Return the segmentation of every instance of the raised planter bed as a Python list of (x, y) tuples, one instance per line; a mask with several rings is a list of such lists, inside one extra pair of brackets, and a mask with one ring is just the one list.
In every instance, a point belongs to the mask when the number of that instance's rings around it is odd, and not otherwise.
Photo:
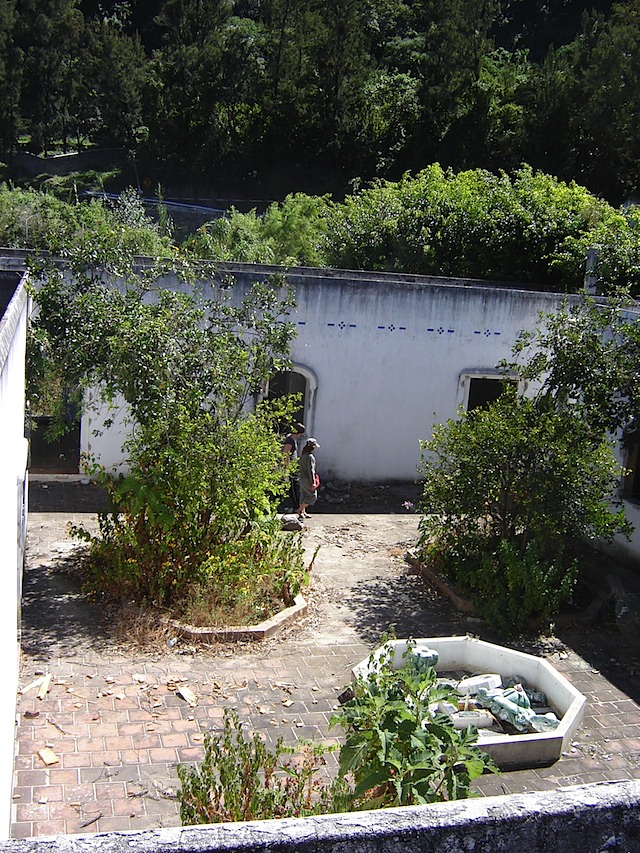
[(244, 626), (231, 626), (215, 627), (211, 626), (197, 627), (172, 619), (166, 619), (167, 624), (171, 625), (178, 635), (185, 639), (196, 641), (220, 642), (227, 641), (261, 641), (273, 636), (276, 632), (292, 622), (306, 615), (308, 607), (307, 602), (301, 595), (297, 595), (292, 606), (286, 608), (263, 622), (254, 625)]
[(461, 637), (433, 637), (414, 640), (391, 640), (380, 647), (373, 655), (359, 663), (352, 671), (354, 681), (366, 676), (376, 665), (381, 656), (390, 654), (393, 667), (399, 669), (405, 665), (405, 657), (409, 644), (415, 649), (428, 648), (438, 652), (437, 673), (461, 670), (470, 673), (496, 673), (504, 677), (516, 675), (523, 678), (528, 686), (535, 690), (544, 692), (560, 722), (556, 729), (542, 733), (492, 736), (490, 740), (479, 739), (479, 746), (492, 757), (500, 768), (517, 768), (547, 766), (558, 760), (571, 741), (583, 717), (586, 698), (545, 659), (522, 652), (465, 636)]

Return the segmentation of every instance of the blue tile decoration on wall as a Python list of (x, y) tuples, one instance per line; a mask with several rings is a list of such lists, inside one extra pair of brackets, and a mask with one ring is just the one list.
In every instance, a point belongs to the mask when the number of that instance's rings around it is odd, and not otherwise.
[[(338, 322), (327, 322), (327, 327), (332, 328), (336, 328), (343, 332), (346, 329), (354, 329), (358, 327), (356, 323), (349, 323), (342, 320)], [(377, 330), (393, 332), (400, 331), (408, 331), (407, 326), (391, 323), (387, 325), (380, 324), (376, 326)], [(427, 327), (425, 332), (432, 333), (452, 335), (456, 333), (455, 329), (439, 325), (440, 326)], [(484, 328), (486, 329), (474, 329), (471, 334), (478, 336), (483, 336), (487, 338), (494, 336), (499, 336), (503, 333), (499, 331)], [(306, 326), (306, 321), (297, 321), (297, 325), (302, 326)]]

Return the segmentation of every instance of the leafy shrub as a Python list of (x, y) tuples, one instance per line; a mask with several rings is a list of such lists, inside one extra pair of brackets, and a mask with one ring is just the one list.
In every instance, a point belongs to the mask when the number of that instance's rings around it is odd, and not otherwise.
[(134, 219), (122, 213), (141, 208), (135, 191), (127, 190), (116, 204), (104, 203), (99, 199), (73, 204), (61, 201), (52, 194), (30, 190), (11, 189), (3, 185), (0, 189), (0, 241), (2, 245), (14, 248), (45, 250), (68, 258), (72, 254), (82, 258), (85, 268), (101, 264), (122, 265), (122, 256), (144, 255), (164, 258), (171, 254), (170, 242), (159, 235), (157, 228), (143, 213)]
[[(431, 439), (422, 444), (424, 483), (419, 545), (425, 558), (466, 590), (478, 608), (497, 627), (511, 632), (531, 619), (543, 624), (569, 595), (577, 569), (568, 551), (572, 540), (611, 539), (618, 534), (631, 535), (618, 489), (624, 470), (614, 455), (612, 437), (637, 421), (640, 404), (637, 376), (639, 332), (635, 313), (627, 314), (627, 299), (611, 299), (607, 306), (585, 298), (542, 318), (536, 330), (521, 333), (513, 349), (514, 361), (501, 365), (512, 380), (492, 405), (461, 413), (459, 418), (435, 427)], [(531, 397), (518, 396), (515, 381), (529, 386)]]
[(208, 624), (233, 618), (245, 623), (257, 620), (291, 602), (305, 580), (302, 545), (299, 538), (283, 532), (270, 502), (286, 488), (280, 439), (274, 430), (274, 404), (265, 405), (256, 412), (223, 426), (204, 413), (186, 414), (175, 409), (169, 422), (150, 421), (143, 446), (132, 438), (131, 453), (132, 473), (115, 479), (97, 465), (92, 474), (106, 490), (112, 510), (99, 515), (100, 536), (84, 535), (91, 545), (86, 567), (88, 591), (174, 608), (177, 614), (196, 624)]
[(325, 768), (327, 747), (302, 741), (293, 749), (284, 745), (280, 737), (271, 751), (257, 733), (248, 741), (236, 712), (225, 709), (223, 729), (219, 735), (205, 734), (203, 762), (193, 767), (179, 766), (181, 818), (184, 825), (302, 816), (452, 800), (470, 797), (470, 782), (484, 772), (497, 772), (492, 762), (476, 745), (477, 729), (456, 730), (450, 717), (431, 713), (428, 705), (441, 699), (455, 698), (452, 689), (437, 686), (434, 670), (418, 673), (409, 665), (394, 671), (387, 656), (381, 656), (368, 678), (358, 682), (355, 696), (332, 718), (331, 725), (340, 724), (346, 732), (346, 741), (340, 748), (338, 777), (330, 781)]
[(261, 217), (255, 209), (243, 214), (233, 207), (226, 215), (205, 224), (184, 242), (183, 248), (191, 257), (252, 263), (268, 263), (290, 265), (321, 266), (327, 262), (320, 245), (331, 207), (328, 197), (295, 193), (287, 196), (282, 203), (272, 203)]
[[(624, 217), (578, 184), (563, 182), (525, 166), (510, 175), (504, 172), (496, 174), (481, 169), (453, 172), (434, 164), (413, 176), (406, 174), (399, 182), (379, 181), (334, 206), (328, 219), (324, 247), (330, 265), (358, 269), (400, 270), (415, 273), (530, 282), (574, 292), (582, 288), (587, 250), (595, 247), (603, 256), (598, 268), (602, 288), (617, 284), (625, 273), (637, 280), (638, 237), (631, 226), (624, 226)], [(621, 219), (626, 239), (618, 250), (618, 236)]]
[(349, 801), (348, 786), (340, 779), (331, 781), (319, 777), (326, 763), (324, 747), (302, 742), (296, 751), (285, 745), (280, 737), (271, 751), (257, 733), (250, 740), (246, 738), (236, 712), (225, 709), (222, 734), (204, 733), (204, 761), (195, 767), (179, 765), (177, 770), (180, 783), (181, 820), (184, 825), (306, 816), (316, 814), (344, 811)]
[(457, 701), (457, 694), (450, 688), (438, 686), (434, 669), (419, 672), (410, 664), (410, 647), (404, 668), (395, 670), (387, 656), (378, 661), (370, 658), (370, 675), (359, 680), (355, 688), (355, 695), (332, 718), (331, 725), (339, 724), (344, 728), (346, 737), (338, 758), (341, 776), (352, 775), (354, 780), (354, 807), (366, 809), (430, 803), (469, 797), (471, 781), (486, 772), (496, 770), (491, 759), (476, 746), (477, 730), (472, 728), (457, 730), (449, 716), (431, 711), (430, 706), (441, 700)]
[(451, 573), (455, 582), (465, 592), (471, 592), (478, 612), (487, 622), (506, 636), (516, 634), (526, 628), (547, 628), (554, 615), (560, 611), (562, 605), (569, 599), (576, 582), (578, 571), (578, 561), (568, 559), (560, 547), (552, 556), (542, 553), (535, 542), (528, 542), (523, 552), (517, 544), (502, 539), (495, 550), (456, 561), (451, 567)]

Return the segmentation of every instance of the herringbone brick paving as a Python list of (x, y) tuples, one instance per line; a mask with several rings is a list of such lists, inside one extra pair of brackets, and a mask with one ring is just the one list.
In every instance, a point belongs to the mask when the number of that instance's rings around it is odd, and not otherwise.
[[(176, 765), (201, 759), (204, 732), (220, 725), (225, 707), (235, 707), (248, 728), (291, 743), (302, 737), (337, 743), (339, 730), (329, 730), (329, 720), (353, 665), (365, 657), (388, 625), (395, 622), (398, 637), (461, 634), (479, 629), (410, 574), (401, 554), (415, 539), (416, 517), (409, 514), (315, 515), (302, 534), (309, 554), (322, 545), (314, 564), (310, 613), (303, 623), (262, 644), (244, 644), (197, 650), (181, 644), (143, 653), (115, 638), (100, 609), (86, 603), (64, 567), (69, 547), (64, 531), (68, 520), (94, 523), (91, 512), (73, 513), (79, 497), (65, 503), (60, 499), (57, 512), (31, 512), (27, 569), (25, 573), (21, 689), (50, 672), (51, 685), (44, 699), (37, 699), (37, 686), (18, 696), (12, 837), (21, 837), (179, 826)], [(474, 787), (485, 795), (552, 789), (588, 782), (640, 778), (640, 716), (638, 678), (640, 667), (620, 638), (604, 629), (555, 640), (531, 650), (543, 653), (589, 698), (585, 718), (567, 754), (550, 767), (483, 777)], [(198, 698), (194, 707), (178, 694), (180, 686), (188, 686)], [(47, 766), (40, 755), (49, 746), (58, 761)]]

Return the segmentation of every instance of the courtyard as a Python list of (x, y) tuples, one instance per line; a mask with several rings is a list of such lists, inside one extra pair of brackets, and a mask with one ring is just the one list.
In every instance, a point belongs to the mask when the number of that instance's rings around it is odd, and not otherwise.
[[(479, 621), (457, 611), (411, 570), (403, 555), (415, 543), (418, 517), (402, 505), (416, 495), (384, 487), (331, 504), (322, 501), (302, 533), (309, 562), (313, 561), (306, 616), (268, 641), (195, 647), (166, 630), (153, 632), (133, 617), (115, 620), (113, 613), (83, 598), (74, 566), (73, 547), (65, 532), (68, 522), (94, 524), (98, 498), (90, 486), (33, 483), (31, 489), (27, 559), (24, 579), (20, 692), (18, 696), (12, 838), (180, 826), (176, 765), (202, 758), (204, 733), (220, 726), (225, 707), (235, 708), (248, 729), (292, 743), (303, 737), (335, 743), (340, 729), (329, 730), (329, 720), (355, 664), (366, 656), (392, 625), (399, 638), (471, 634), (496, 642)], [(584, 783), (640, 779), (640, 662), (637, 651), (605, 616), (594, 626), (567, 625), (550, 638), (521, 639), (512, 646), (547, 658), (588, 699), (584, 719), (568, 751), (552, 766), (481, 777), (473, 786), (483, 796), (552, 790)]]

